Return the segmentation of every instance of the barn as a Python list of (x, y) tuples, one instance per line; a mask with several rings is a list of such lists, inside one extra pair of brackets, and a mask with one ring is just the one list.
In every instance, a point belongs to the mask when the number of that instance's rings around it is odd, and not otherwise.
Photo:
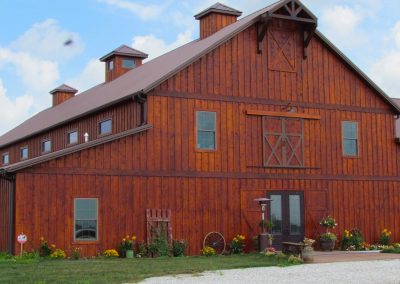
[(395, 125), (400, 109), (392, 100), (317, 29), (318, 18), (298, 0), (281, 0), (240, 19), (241, 11), (218, 3), (196, 15), (200, 29), (200, 38), (143, 64), (147, 54), (123, 45), (101, 58), (105, 63), (105, 82), (77, 95), (78, 90), (64, 84), (50, 92), (53, 97), (53, 105), (0, 137), (0, 250), (17, 253), (16, 236), (22, 232), (28, 236), (27, 249), (38, 248), (41, 235), (64, 250), (79, 246), (85, 255), (95, 255), (108, 248), (115, 248), (125, 234), (136, 234), (138, 240), (147, 241), (150, 223), (166, 222), (173, 239), (188, 240), (190, 254), (199, 254), (205, 234), (212, 231), (221, 232), (228, 241), (238, 233), (251, 237), (259, 233), (260, 210), (255, 198), (271, 197), (267, 214), (273, 223), (274, 244), (278, 245), (283, 241), (301, 241), (304, 236), (316, 237), (320, 231), (319, 221), (323, 216), (334, 215), (339, 225), (335, 232), (339, 234), (345, 229), (360, 228), (367, 242), (374, 242), (383, 228), (391, 229), (393, 239), (400, 240), (400, 209), (399, 146), (396, 141)]

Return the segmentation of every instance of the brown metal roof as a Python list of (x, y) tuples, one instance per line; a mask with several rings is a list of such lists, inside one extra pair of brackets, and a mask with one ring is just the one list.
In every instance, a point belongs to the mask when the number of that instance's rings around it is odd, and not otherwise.
[[(78, 95), (54, 107), (45, 110), (35, 115), (7, 133), (0, 137), (0, 147), (3, 147), (81, 117), (112, 105), (142, 92), (147, 93), (153, 89), (158, 85), (209, 52), (244, 30), (251, 26), (259, 20), (259, 16), (275, 9), (289, 2), (291, 0), (281, 0), (248, 16), (244, 17), (238, 21), (222, 29), (210, 36), (201, 40), (196, 40), (152, 60), (132, 70), (110, 82), (101, 84)], [(396, 112), (400, 114), (400, 108), (358, 68), (320, 33), (315, 34), (330, 47), (381, 96), (387, 102), (391, 105)]]
[(0, 172), (6, 172), (10, 173), (42, 163), (48, 161), (70, 154), (74, 153), (90, 148), (106, 143), (119, 139), (132, 135), (146, 131), (152, 128), (152, 125), (148, 124), (142, 126), (119, 133), (112, 135), (107, 136), (85, 143), (80, 144), (70, 147), (54, 152), (16, 163), (0, 168)]
[(196, 20), (197, 19), (198, 20), (207, 15), (211, 13), (216, 13), (233, 15), (238, 16), (238, 17), (242, 15), (242, 12), (230, 7), (225, 5), (218, 2), (219, 3), (217, 3), (206, 9), (194, 16)]
[(119, 55), (129, 57), (134, 57), (146, 59), (148, 56), (149, 55), (145, 53), (127, 46), (125, 45), (121, 45), (121, 46), (109, 53), (99, 59), (101, 61), (106, 61), (110, 58), (114, 56)]
[(50, 94), (53, 94), (57, 92), (75, 93), (76, 93), (79, 91), (65, 84), (63, 84), (59, 86), (58, 87), (51, 91), (50, 90)]

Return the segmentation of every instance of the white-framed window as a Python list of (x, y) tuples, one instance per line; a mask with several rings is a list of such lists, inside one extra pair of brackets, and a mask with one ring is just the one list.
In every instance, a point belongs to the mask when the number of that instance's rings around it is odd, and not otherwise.
[(78, 131), (72, 131), (67, 133), (67, 144), (74, 144), (78, 143)]
[(8, 165), (10, 161), (9, 160), (9, 153), (3, 153), (2, 156), (2, 165)]
[(114, 62), (115, 61), (111, 60), (107, 62), (107, 67), (108, 71), (112, 71), (114, 68)]
[(354, 157), (358, 156), (359, 151), (358, 126), (358, 122), (350, 121), (343, 121), (342, 124), (342, 141), (343, 155), (346, 156), (354, 156)]
[(42, 153), (47, 153), (51, 152), (52, 146), (52, 141), (50, 140), (46, 140), (42, 141)]
[(98, 198), (74, 198), (74, 241), (98, 241)]
[(28, 159), (29, 153), (28, 148), (26, 145), (25, 147), (21, 147), (20, 152), (20, 159), (23, 160)]
[(196, 148), (199, 150), (216, 150), (216, 112), (208, 111), (196, 111)]
[(108, 120), (104, 120), (99, 123), (99, 134), (101, 135), (108, 134), (112, 132), (112, 120), (110, 119), (106, 119)]

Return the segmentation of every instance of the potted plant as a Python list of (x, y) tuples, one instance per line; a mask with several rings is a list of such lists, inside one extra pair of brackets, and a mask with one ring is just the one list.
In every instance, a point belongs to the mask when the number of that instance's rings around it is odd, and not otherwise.
[(315, 240), (308, 238), (304, 238), (303, 243), (304, 243), (304, 247), (302, 250), (302, 258), (305, 263), (310, 263), (314, 262), (314, 251), (313, 247), (312, 247), (315, 242)]
[(134, 246), (136, 238), (136, 236), (134, 235), (130, 238), (128, 234), (126, 237), (122, 239), (120, 246), (121, 254), (127, 258), (133, 258), (134, 256)]
[(319, 240), (320, 248), (324, 251), (331, 251), (334, 249), (337, 237), (334, 233), (330, 232), (330, 229), (334, 229), (337, 225), (336, 221), (333, 217), (327, 216), (320, 221), (320, 225), (324, 227), (327, 231), (319, 236)]

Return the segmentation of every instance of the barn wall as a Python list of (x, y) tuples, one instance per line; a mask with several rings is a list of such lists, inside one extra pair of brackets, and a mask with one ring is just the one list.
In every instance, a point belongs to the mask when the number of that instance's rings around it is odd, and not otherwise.
[(14, 229), (15, 225), (14, 220), (14, 211), (15, 203), (14, 199), (15, 193), (15, 183), (14, 179), (10, 177), (6, 178), (5, 176), (0, 176), (0, 252), (6, 252), (10, 253), (13, 252), (14, 242)]

